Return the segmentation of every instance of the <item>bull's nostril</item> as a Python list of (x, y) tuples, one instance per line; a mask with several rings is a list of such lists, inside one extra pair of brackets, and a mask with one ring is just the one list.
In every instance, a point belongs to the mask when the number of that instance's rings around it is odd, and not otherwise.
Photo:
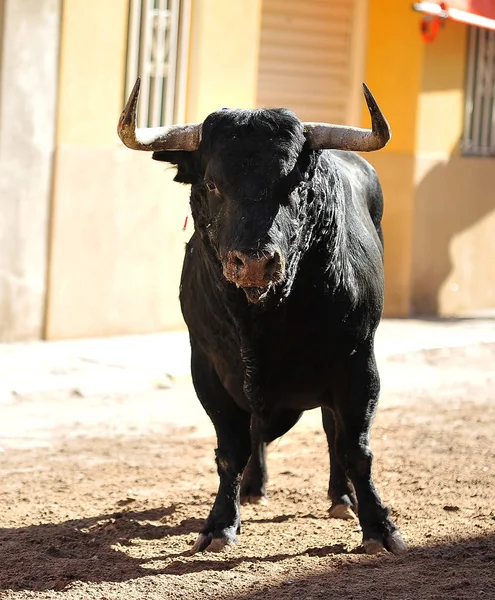
[(258, 288), (262, 288), (278, 281), (282, 274), (280, 253), (267, 251), (258, 253), (253, 252), (231, 251), (224, 266), (224, 273), (227, 279), (242, 287)]
[(276, 252), (272, 257), (268, 259), (265, 265), (265, 271), (268, 276), (272, 276), (274, 274), (278, 267), (280, 263), (280, 255)]

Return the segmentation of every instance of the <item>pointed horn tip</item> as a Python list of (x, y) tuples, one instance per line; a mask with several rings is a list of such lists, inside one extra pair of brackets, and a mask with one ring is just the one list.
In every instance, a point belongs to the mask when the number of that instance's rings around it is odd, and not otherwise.
[(138, 93), (140, 88), (141, 82), (141, 77), (139, 76), (137, 76), (137, 78), (132, 90), (131, 95), (132, 96), (136, 93)]
[(142, 77), (138, 76), (131, 92), (121, 113), (118, 124), (117, 130), (119, 137), (124, 127), (131, 124), (135, 118), (135, 116), (138, 100), (140, 89), (141, 82), (141, 78)]
[(138, 76), (130, 94), (126, 103), (125, 110), (129, 108), (135, 109), (137, 106), (139, 95), (140, 94), (141, 78)]
[(370, 111), (376, 112), (376, 109), (381, 117), (381, 120), (386, 127), (387, 131), (386, 140), (384, 144), (385, 145), (389, 142), (392, 136), (391, 127), (380, 108), (376, 100), (371, 91), (365, 82), (362, 82), (363, 92)]
[(363, 93), (367, 102), (367, 104), (370, 100), (372, 103), (377, 104), (377, 103), (370, 89), (365, 82), (362, 83)]

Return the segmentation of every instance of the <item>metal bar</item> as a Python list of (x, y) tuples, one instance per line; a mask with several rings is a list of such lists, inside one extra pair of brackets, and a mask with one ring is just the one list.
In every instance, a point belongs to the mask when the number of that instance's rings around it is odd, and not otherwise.
[(475, 79), (474, 96), (473, 121), (473, 133), (472, 135), (473, 149), (479, 151), (481, 147), (480, 139), (481, 131), (481, 121), (483, 98), (483, 86), (485, 70), (484, 55), (485, 57), (485, 32), (482, 30), (477, 30), (476, 35), (478, 39), (478, 44), (476, 56), (477, 70)]
[(138, 75), (139, 56), (140, 36), (141, 8), (141, 0), (130, 0), (129, 15), (127, 60), (126, 69), (125, 96), (124, 103), (129, 95)]
[(159, 0), (157, 10), (155, 10), (155, 38), (154, 42), (155, 54), (153, 57), (154, 75), (153, 103), (150, 126), (160, 126), (162, 114), (162, 103), (165, 73), (167, 22), (168, 17), (167, 0)]
[(173, 122), (174, 112), (177, 65), (178, 47), (178, 34), (179, 22), (180, 0), (169, 0), (171, 17), (169, 20), (169, 43), (168, 47), (166, 89), (164, 112), (164, 120), (165, 124), (170, 124)]
[(492, 101), (493, 78), (494, 70), (494, 53), (495, 43), (494, 32), (490, 31), (486, 31), (486, 41), (484, 61), (485, 63), (485, 75), (483, 83), (483, 92), (484, 100), (481, 128), (481, 147), (484, 152), (488, 152), (490, 144)]
[(444, 18), (448, 18), (449, 15), (447, 10), (442, 9), (438, 3), (430, 2), (418, 2), (413, 4), (412, 8), (417, 11), (422, 13), (440, 17)]
[[(491, 87), (489, 91), (491, 100), (491, 113), (489, 117), (490, 121), (490, 141), (489, 150), (491, 155), (495, 154), (495, 76), (494, 76)], [(495, 61), (495, 32), (492, 37), (494, 44), (492, 48), (493, 52), (490, 58), (493, 64)]]
[(476, 67), (476, 30), (470, 26), (469, 30), (468, 53), (467, 77), (464, 106), (465, 104), (464, 126), (462, 147), (464, 152), (467, 153), (472, 151), (472, 142), (474, 111), (474, 91)]
[(363, 96), (362, 91), (362, 81), (364, 81), (365, 71), (365, 65), (368, 22), (368, 0), (355, 0), (353, 4), (351, 15), (351, 33), (349, 49), (349, 56), (350, 60), (348, 92), (349, 100), (346, 112), (346, 123), (359, 123), (361, 120)]
[(149, 108), (150, 98), (151, 76), (151, 67), (152, 39), (153, 15), (153, 0), (143, 0), (144, 10), (142, 16), (142, 31), (140, 68), (142, 76), (142, 82), (140, 96), (141, 113), (138, 117), (138, 125), (145, 128), (149, 123)]
[(191, 19), (191, 0), (182, 0), (180, 14), (180, 31), (179, 44), (180, 42), (178, 61), (178, 71), (176, 79), (177, 83), (177, 88), (175, 108), (174, 122), (179, 123), (185, 122), (186, 114), (187, 84), (188, 68), (190, 35)]

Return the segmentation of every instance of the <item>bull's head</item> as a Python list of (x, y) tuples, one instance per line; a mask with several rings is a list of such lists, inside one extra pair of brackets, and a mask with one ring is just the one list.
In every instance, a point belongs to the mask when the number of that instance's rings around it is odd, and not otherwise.
[(301, 212), (307, 199), (307, 171), (312, 150), (331, 149), (362, 151), (375, 151), (386, 145), (391, 136), (389, 126), (369, 89), (363, 84), (365, 97), (371, 116), (372, 130), (322, 123), (301, 123), (293, 113), (285, 109), (225, 110), (214, 112), (201, 124), (190, 124), (151, 128), (136, 128), (136, 115), (140, 83), (138, 79), (119, 120), (118, 133), (123, 143), (131, 149), (153, 151), (153, 158), (176, 164), (178, 168), (177, 181), (192, 184), (191, 205), (197, 231), (211, 246), (221, 262), (225, 278), (244, 290), (249, 301), (255, 303), (264, 298), (270, 289), (284, 281), (292, 247), (301, 235)]

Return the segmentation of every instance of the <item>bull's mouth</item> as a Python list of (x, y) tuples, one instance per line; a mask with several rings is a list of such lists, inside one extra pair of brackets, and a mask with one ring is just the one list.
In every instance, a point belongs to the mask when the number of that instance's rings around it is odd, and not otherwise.
[(241, 287), (246, 295), (247, 299), (250, 303), (255, 304), (260, 302), (264, 300), (268, 294), (268, 293), (272, 286), (268, 285), (263, 287)]

